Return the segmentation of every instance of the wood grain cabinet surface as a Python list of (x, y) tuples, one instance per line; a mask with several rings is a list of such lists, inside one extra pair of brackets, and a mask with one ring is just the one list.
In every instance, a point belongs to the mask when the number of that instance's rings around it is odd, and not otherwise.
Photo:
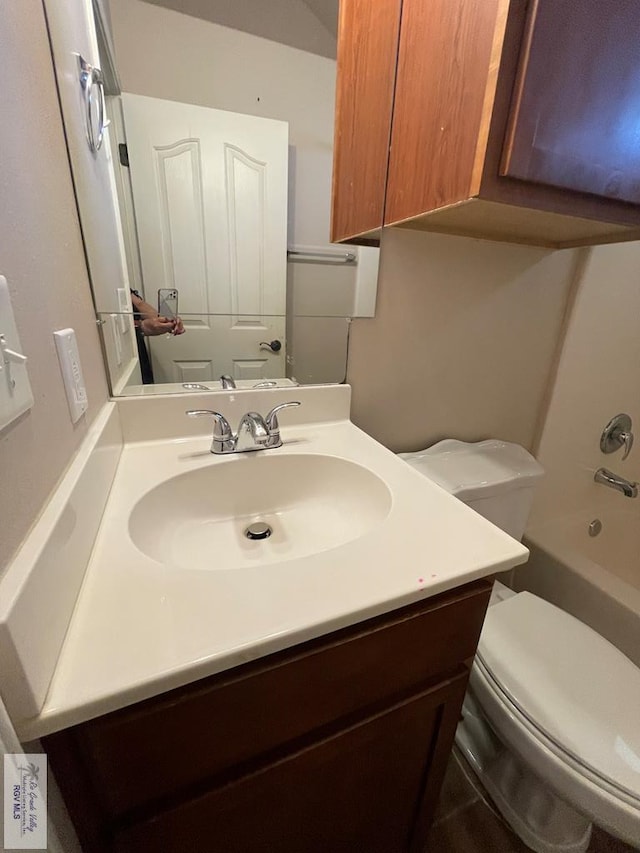
[(43, 744), (86, 853), (311, 853), (366, 850), (370, 853), (407, 853), (423, 848), (453, 738), (468, 677), (468, 662), (475, 652), (492, 584), (486, 580), (460, 588), (85, 723), (45, 738)]
[[(353, 38), (360, 44), (382, 46), (381, 37), (374, 28), (381, 22), (368, 12), (378, 0), (341, 0), (338, 64), (332, 240), (355, 243), (379, 238), (382, 226), (389, 225), (559, 248), (640, 239), (640, 210), (640, 1), (624, 0), (611, 4), (590, 0), (395, 0), (399, 21), (395, 45), (389, 44), (389, 27), (377, 67), (380, 76), (392, 67), (393, 79), (381, 88), (393, 92), (392, 101), (355, 96), (371, 77), (362, 52), (354, 51)], [(372, 223), (370, 198), (385, 198), (377, 228)], [(381, 144), (382, 128), (389, 128), (385, 175), (382, 179)], [(377, 126), (376, 144), (371, 148), (364, 128)], [(363, 188), (357, 195), (345, 190), (356, 186)], [(388, 20), (395, 20), (387, 2)]]

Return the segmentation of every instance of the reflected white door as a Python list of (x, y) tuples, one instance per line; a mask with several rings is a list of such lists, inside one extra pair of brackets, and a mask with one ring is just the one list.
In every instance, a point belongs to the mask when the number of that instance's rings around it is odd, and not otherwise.
[[(241, 379), (284, 377), (285, 373), (288, 124), (284, 122), (124, 93), (122, 97), (135, 211), (146, 300), (155, 305), (159, 288), (178, 288), (180, 313), (184, 318), (186, 333), (178, 337), (161, 336), (150, 340), (156, 382), (211, 381), (226, 373)], [(283, 346), (277, 353), (260, 345), (262, 341), (280, 340)]]

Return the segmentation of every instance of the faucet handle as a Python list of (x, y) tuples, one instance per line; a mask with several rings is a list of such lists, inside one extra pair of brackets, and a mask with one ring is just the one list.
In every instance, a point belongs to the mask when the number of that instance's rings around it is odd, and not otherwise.
[(229, 423), (225, 417), (221, 414), (212, 410), (188, 410), (184, 413), (190, 417), (210, 416), (214, 418), (213, 435), (211, 449), (211, 453), (222, 453), (229, 452), (233, 450), (234, 437)]
[(284, 409), (292, 407), (297, 407), (302, 404), (298, 401), (289, 402), (280, 404), (272, 408), (265, 418), (265, 422), (268, 429), (273, 430), (279, 430), (279, 424), (277, 416), (278, 412)]
[(624, 446), (623, 460), (627, 458), (633, 446), (634, 440), (634, 436), (632, 430), (632, 421), (628, 414), (622, 413), (615, 416), (606, 426), (603, 431), (600, 441), (600, 448), (603, 453), (612, 453)]
[(276, 406), (266, 415), (265, 422), (269, 435), (269, 447), (280, 447), (282, 443), (280, 437), (280, 430), (278, 418), (278, 414), (281, 410), (292, 407), (297, 407), (302, 404), (298, 401), (283, 403)]
[(632, 432), (628, 431), (622, 431), (619, 435), (620, 443), (625, 449), (622, 458), (624, 460), (627, 458), (633, 446), (634, 440), (634, 436)]

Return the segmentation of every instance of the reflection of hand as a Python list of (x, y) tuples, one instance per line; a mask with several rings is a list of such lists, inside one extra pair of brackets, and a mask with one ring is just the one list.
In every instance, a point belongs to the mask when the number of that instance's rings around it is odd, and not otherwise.
[(175, 321), (161, 316), (156, 317), (146, 318), (140, 321), (140, 327), (145, 336), (156, 336), (168, 333), (174, 334)]
[(185, 329), (182, 321), (180, 317), (176, 317), (174, 321), (174, 327), (172, 331), (173, 335), (180, 335), (184, 333)]

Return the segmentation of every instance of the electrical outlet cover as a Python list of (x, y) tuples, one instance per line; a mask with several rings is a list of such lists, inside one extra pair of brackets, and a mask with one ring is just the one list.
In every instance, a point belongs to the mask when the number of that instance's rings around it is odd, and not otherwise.
[(72, 327), (54, 332), (54, 337), (59, 359), (72, 421), (75, 424), (88, 408), (88, 400), (80, 360), (75, 332)]

